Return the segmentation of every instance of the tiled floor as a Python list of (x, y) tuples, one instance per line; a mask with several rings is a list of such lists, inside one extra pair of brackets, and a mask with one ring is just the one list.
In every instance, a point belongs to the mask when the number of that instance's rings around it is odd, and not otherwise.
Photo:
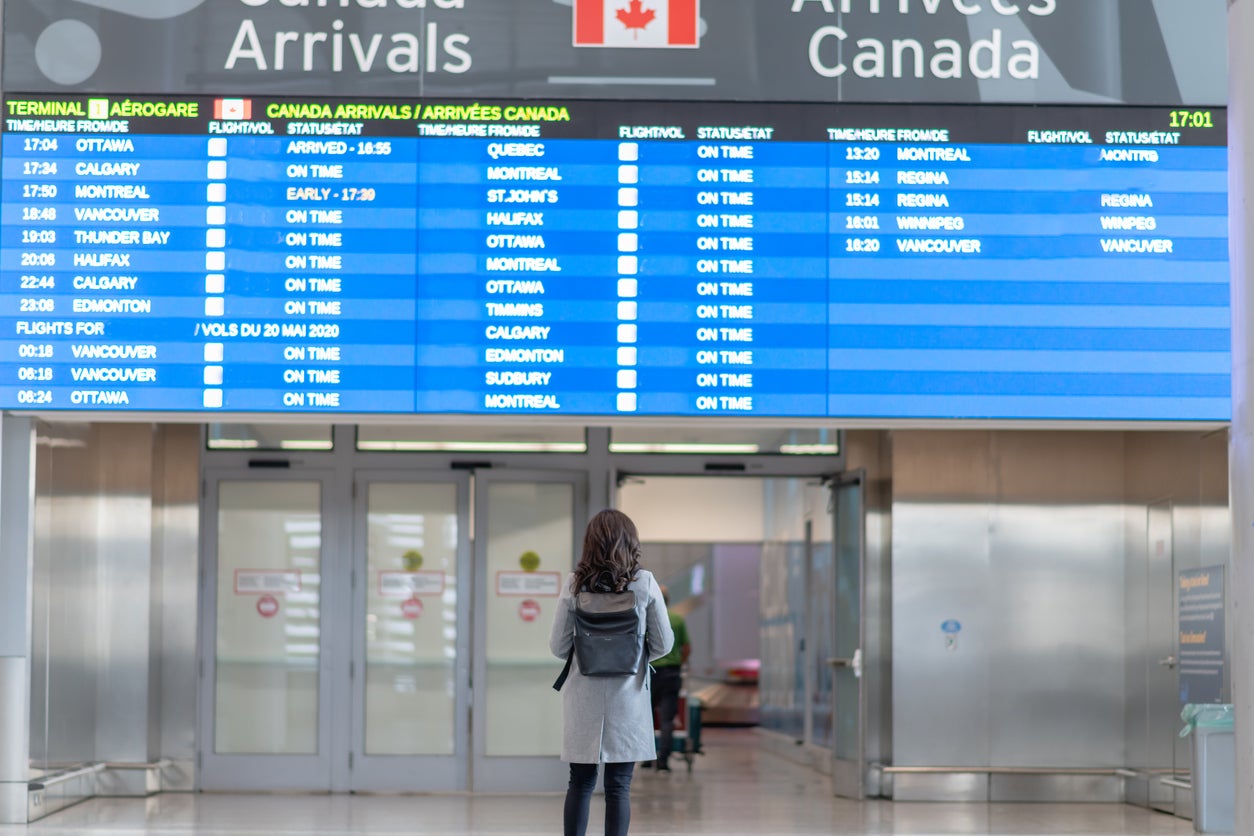
[[(639, 770), (633, 789), (632, 836), (655, 834), (822, 834), (882, 836), (956, 836), (960, 834), (1003, 836), (1184, 836), (1193, 832), (1189, 822), (1131, 807), (1115, 805), (1001, 805), (856, 803), (830, 798), (824, 777), (756, 749), (753, 731), (708, 730), (706, 755), (699, 758), (692, 774), (680, 770), (665, 775)], [(366, 834), (493, 834), (560, 834), (561, 796), (556, 794), (513, 796), (239, 796), (171, 794), (144, 800), (94, 799), (26, 827), (0, 827), (0, 836), (263, 836)], [(588, 834), (600, 834), (601, 820), (597, 798)]]

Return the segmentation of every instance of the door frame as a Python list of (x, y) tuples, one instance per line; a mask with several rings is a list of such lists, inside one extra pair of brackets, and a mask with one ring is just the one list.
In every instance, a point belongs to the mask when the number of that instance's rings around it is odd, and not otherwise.
[[(472, 642), (471, 623), (471, 602), (475, 585), (475, 567), (471, 545), (470, 474), (465, 471), (424, 471), (358, 468), (352, 474), (353, 510), (353, 544), (350, 586), (352, 593), (350, 676), (351, 692), (348, 783), (352, 792), (463, 792), (470, 787), (470, 735)], [(456, 646), (454, 718), (454, 753), (450, 755), (371, 755), (366, 752), (367, 627), (369, 574), (368, 561), (368, 539), (369, 487), (374, 484), (451, 484), (456, 490), (457, 537), (456, 566), (458, 597), (456, 607)]]
[[(487, 681), (487, 610), (491, 581), (487, 567), (489, 488), (494, 483), (564, 483), (572, 485), (572, 558), (575, 563), (579, 559), (583, 530), (588, 518), (588, 483), (586, 470), (477, 470), (474, 486), (474, 564), (483, 582), (476, 583), (474, 604), (473, 697), (471, 740), (472, 744), (471, 789), (480, 792), (518, 792), (557, 791), (563, 789), (568, 779), (568, 768), (556, 756), (562, 740), (554, 740), (554, 754), (539, 756), (513, 756), (487, 755), (486, 725), (487, 721), (486, 688), (478, 685)], [(553, 659), (554, 677), (561, 671), (561, 661)], [(562, 698), (555, 691), (551, 696), (555, 703)], [(574, 566), (564, 567), (563, 580)], [(549, 623), (552, 617), (549, 613), (545, 623)]]
[[(1189, 768), (1188, 741), (1182, 744), (1177, 733), (1179, 698), (1176, 566), (1174, 542), (1175, 504), (1170, 497), (1147, 504), (1146, 509), (1146, 636), (1148, 640), (1146, 663), (1147, 702), (1146, 721), (1148, 768), (1148, 806), (1152, 809), (1173, 814), (1177, 814), (1179, 793), (1172, 786), (1161, 783), (1163, 778), (1182, 779), (1181, 759), (1184, 772)], [(1156, 555), (1156, 538), (1162, 536), (1163, 554)], [(1168, 619), (1166, 624), (1154, 624), (1155, 616)], [(1159, 754), (1170, 762), (1153, 762)], [(1156, 725), (1155, 720), (1164, 720), (1163, 725)]]
[(337, 661), (343, 657), (342, 642), (327, 628), (346, 619), (344, 596), (336, 595), (332, 586), (320, 583), (319, 606), (319, 632), (317, 752), (309, 755), (219, 754), (215, 751), (216, 732), (218, 591), (218, 515), (220, 499), (219, 486), (224, 482), (317, 482), (320, 486), (320, 576), (325, 579), (346, 570), (344, 554), (335, 546), (342, 537), (342, 520), (336, 516), (335, 473), (331, 468), (274, 469), (220, 468), (206, 467), (203, 471), (200, 513), (202, 559), (200, 572), (198, 625), (200, 656), (199, 704), (196, 787), (201, 790), (266, 790), (273, 791), (330, 788), (340, 742), (334, 719), (338, 685), (334, 672)]
[[(857, 623), (857, 648), (852, 657), (836, 656), (828, 661), (833, 667), (832, 700), (832, 792), (835, 796), (863, 801), (867, 796), (867, 713), (868, 703), (865, 653), (867, 634), (867, 613), (866, 472), (860, 469), (839, 474), (831, 480), (831, 516), (834, 570), (833, 577), (839, 585), (841, 569), (840, 549), (839, 496), (841, 489), (856, 486), (858, 499), (857, 528), (858, 547), (857, 568), (857, 593), (859, 609)], [(857, 711), (855, 756), (852, 760), (839, 757), (840, 740), (840, 719), (842, 708), (836, 681), (842, 672), (851, 671), (857, 682)], [(838, 614), (835, 620), (837, 634), (833, 639), (833, 647), (839, 649), (837, 643), (841, 621)], [(834, 600), (833, 612), (838, 613), (837, 589), (831, 590)]]
[(815, 557), (814, 520), (807, 517), (804, 522), (804, 585), (809, 592), (805, 595), (800, 635), (794, 642), (798, 662), (803, 668), (802, 678), (805, 708), (802, 715), (801, 742), (808, 746), (814, 746), (814, 706), (810, 698), (819, 686), (816, 677), (818, 643), (814, 634), (814, 561)]
[[(198, 628), (199, 677), (196, 739), (198, 789), (266, 789), (269, 780), (249, 782), (247, 772), (204, 769), (204, 758), (213, 748), (215, 685), (216, 580), (207, 571), (217, 563), (216, 494), (210, 502), (210, 482), (231, 476), (246, 480), (323, 480), (323, 572), (340, 572), (339, 579), (323, 582), (320, 624), (353, 624), (361, 611), (355, 568), (365, 563), (356, 521), (358, 500), (351, 491), (364, 475), (401, 482), (479, 475), (488, 480), (568, 479), (575, 482), (575, 516), (571, 534), (576, 553), (589, 511), (616, 506), (616, 485), (630, 474), (691, 477), (741, 475), (752, 478), (822, 478), (844, 463), (843, 433), (837, 456), (611, 453), (609, 427), (584, 424), (587, 449), (583, 452), (430, 451), (414, 452), (359, 449), (353, 415), (325, 422), (332, 432), (327, 448), (305, 446), (279, 449), (246, 447), (211, 448), (208, 424), (201, 427), (200, 578)], [(530, 775), (518, 775), (519, 769), (506, 763), (528, 759), (482, 756), (483, 734), (474, 727), (476, 712), (482, 714), (483, 692), (472, 687), (484, 677), (481, 646), (484, 625), (471, 621), (471, 699), (469, 788), (473, 790), (508, 789), (526, 778), (526, 789), (560, 789), (565, 780), (565, 768), (555, 756), (533, 759), (549, 765)], [(353, 664), (363, 660), (359, 625), (338, 635), (321, 630), (320, 693), (320, 724), (327, 712), (360, 703)], [(285, 780), (279, 789), (344, 792), (357, 788), (357, 761), (363, 738), (353, 722), (331, 721), (323, 753), (331, 759), (329, 777), (306, 782)], [(474, 527), (468, 567), (473, 594), (471, 619), (482, 618), (487, 586), (476, 582), (481, 514), (476, 514), (473, 484), (468, 505)], [(435, 423), (465, 422), (462, 416), (427, 416)], [(222, 416), (218, 420), (256, 420), (256, 416)], [(276, 771), (268, 765), (260, 778), (273, 779)], [(791, 428), (795, 422), (779, 421), (771, 424)]]

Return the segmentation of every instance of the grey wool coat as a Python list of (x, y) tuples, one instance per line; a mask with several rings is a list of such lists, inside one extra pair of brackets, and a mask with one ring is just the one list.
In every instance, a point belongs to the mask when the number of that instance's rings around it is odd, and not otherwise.
[[(639, 674), (620, 677), (585, 677), (575, 659), (561, 693), (563, 704), (563, 735), (561, 759), (567, 762), (588, 764), (653, 760), (656, 756), (653, 729), (648, 665)], [(640, 569), (635, 580), (627, 588), (635, 594), (635, 606), (641, 628), (646, 634), (646, 654), (651, 661), (669, 653), (674, 640), (662, 594), (652, 573)], [(572, 576), (567, 576), (558, 602), (550, 638), (550, 648), (554, 655), (564, 660), (572, 650), (574, 634)]]

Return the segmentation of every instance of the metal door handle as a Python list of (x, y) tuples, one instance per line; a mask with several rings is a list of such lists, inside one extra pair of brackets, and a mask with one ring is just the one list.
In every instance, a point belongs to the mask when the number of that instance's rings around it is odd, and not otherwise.
[(1169, 656), (1158, 661), (1158, 665), (1171, 669), (1177, 668), (1177, 661), (1175, 655), (1169, 655)]
[(834, 668), (847, 668), (852, 669), (856, 678), (861, 678), (862, 674), (862, 655), (860, 647), (854, 654), (853, 658), (828, 658), (827, 663)]

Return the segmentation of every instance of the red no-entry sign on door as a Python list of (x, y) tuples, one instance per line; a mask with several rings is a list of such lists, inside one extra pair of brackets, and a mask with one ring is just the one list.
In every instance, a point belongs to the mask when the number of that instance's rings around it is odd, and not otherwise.
[(411, 620), (419, 618), (424, 613), (424, 606), (422, 601), (417, 596), (404, 601), (401, 605), (401, 609), (404, 617)]
[(257, 600), (256, 607), (258, 613), (264, 618), (271, 618), (278, 614), (280, 607), (278, 600), (273, 595), (263, 595)]
[(520, 603), (518, 610), (519, 616), (523, 622), (534, 622), (539, 616), (541, 612), (541, 608), (539, 603), (532, 599), (526, 599)]

